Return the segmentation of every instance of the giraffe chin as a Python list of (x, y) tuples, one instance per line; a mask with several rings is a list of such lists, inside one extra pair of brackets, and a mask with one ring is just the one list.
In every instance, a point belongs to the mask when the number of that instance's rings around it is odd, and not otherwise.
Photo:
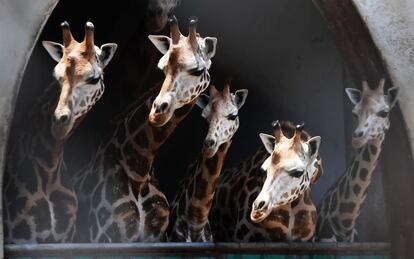
[(262, 211), (258, 211), (252, 210), (250, 216), (251, 221), (255, 223), (260, 223), (265, 219), (266, 219), (269, 214), (270, 214), (271, 210), (271, 208), (267, 208), (266, 210)]
[(52, 124), (51, 131), (51, 132), (54, 138), (58, 140), (62, 140), (68, 137), (73, 127), (73, 123), (69, 123), (68, 125), (64, 127), (53, 125)]
[(172, 116), (171, 116), (168, 114), (150, 113), (149, 118), (148, 118), (151, 125), (155, 127), (161, 127), (165, 125), (170, 120)]
[(217, 150), (217, 148), (204, 148), (203, 151), (204, 158), (205, 156), (207, 159), (211, 158), (216, 154)]
[(352, 138), (352, 145), (353, 147), (358, 149), (359, 148), (360, 148), (366, 144), (366, 141), (362, 140), (363, 139), (358, 139), (354, 138), (353, 140)]

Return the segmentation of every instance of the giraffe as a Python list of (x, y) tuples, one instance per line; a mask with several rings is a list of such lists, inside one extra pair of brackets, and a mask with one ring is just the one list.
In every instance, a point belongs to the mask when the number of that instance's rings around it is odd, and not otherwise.
[(303, 129), (303, 125), (294, 126), (289, 122), (277, 122), (273, 124), (275, 128), (274, 135), (260, 134), (264, 147), (260, 148), (254, 155), (234, 168), (224, 171), (219, 179), (211, 216), (213, 235), (219, 241), (236, 241), (240, 242), (259, 241), (308, 241), (313, 235), (315, 230), (316, 216), (316, 209), (312, 202), (311, 197), (310, 185), (315, 183), (318, 178), (322, 173), (321, 161), (318, 155), (320, 142), (320, 136), (310, 137)]
[(347, 88), (346, 92), (349, 98), (354, 105), (352, 113), (357, 117), (358, 121), (357, 126), (352, 136), (352, 144), (354, 151), (354, 156), (347, 170), (327, 192), (323, 197), (318, 216), (317, 231), (316, 238), (323, 241), (335, 241), (354, 242), (356, 235), (355, 224), (363, 205), (370, 183), (372, 175), (378, 161), (385, 135), (390, 126), (389, 112), (396, 105), (399, 88), (395, 87), (388, 89), (387, 95), (384, 94), (384, 89), (385, 79), (381, 79), (376, 89), (372, 90), (366, 81), (362, 81), (362, 92), (357, 89)]
[(187, 168), (187, 178), (182, 182), (180, 190), (174, 199), (171, 211), (172, 219), (168, 228), (169, 241), (180, 242), (212, 242), (213, 238), (211, 234), (210, 225), (208, 221), (208, 217), (214, 195), (216, 184), (221, 172), (222, 166), (233, 137), (239, 126), (238, 112), (245, 102), (248, 93), (247, 89), (238, 90), (233, 94), (230, 93), (229, 85), (226, 85), (222, 93), (218, 92), (213, 84), (210, 87), (210, 96), (202, 94), (198, 100), (197, 105), (203, 109), (202, 116), (209, 122), (209, 127), (207, 135), (204, 141), (203, 149), (199, 158)]
[(146, 26), (148, 30), (154, 33), (158, 33), (164, 28), (168, 21), (168, 18), (172, 16), (176, 7), (180, 4), (181, 0), (149, 0), (146, 14), (147, 18)]
[[(132, 242), (139, 241), (150, 242), (165, 239), (165, 233), (169, 220), (169, 205), (167, 199), (160, 190), (152, 174), (152, 164), (158, 150), (178, 125), (192, 109), (198, 96), (208, 86), (210, 78), (208, 71), (216, 46), (216, 39), (208, 37), (202, 38), (196, 32), (196, 19), (190, 19), (189, 36), (185, 37), (180, 34), (177, 20), (173, 17), (170, 21), (170, 31), (171, 38), (166, 36), (149, 36), (149, 38), (164, 56), (160, 59), (158, 67), (163, 70), (166, 76), (161, 86), (153, 87), (132, 105), (129, 110), (119, 117), (109, 138), (101, 144), (96, 154), (88, 165), (77, 173), (75, 186), (80, 200), (79, 218), (86, 219), (78, 222), (78, 231), (75, 238), (76, 242)], [(157, 100), (162, 100), (161, 105), (157, 105)], [(167, 96), (169, 101), (162, 99)]]
[(77, 199), (63, 163), (63, 154), (65, 142), (76, 127), (95, 103), (100, 99), (104, 90), (103, 77), (103, 70), (112, 58), (116, 50), (116, 43), (104, 44), (100, 49), (94, 45), (94, 25), (88, 21), (85, 26), (85, 38), (80, 44), (72, 37), (68, 22), (63, 22), (61, 26), (63, 35), (63, 44), (43, 40), (43, 45), (52, 58), (58, 63), (54, 69), (54, 76), (59, 83), (60, 88), (54, 84), (50, 85), (39, 99), (33, 110), (29, 113), (28, 122), (23, 131), (16, 134), (19, 141), (9, 149), (7, 162), (3, 204), (4, 234), (6, 243), (69, 242), (73, 236), (77, 206)]

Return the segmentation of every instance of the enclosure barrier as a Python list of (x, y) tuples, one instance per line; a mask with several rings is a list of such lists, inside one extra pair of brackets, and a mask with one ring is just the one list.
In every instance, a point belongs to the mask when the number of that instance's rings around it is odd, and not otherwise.
[(307, 243), (127, 243), (87, 244), (38, 244), (16, 245), (5, 245), (6, 258), (19, 259), (51, 258), (56, 259), (91, 259), (104, 258), (108, 259), (145, 258), (157, 258), (161, 256), (165, 258), (180, 258), (184, 257), (201, 258), (276, 258), (280, 259), (285, 258), (299, 258), (295, 256), (310, 255), (301, 258), (312, 258), (317, 259), (326, 258), (348, 258), (381, 259), (390, 258), (390, 243), (312, 243)]

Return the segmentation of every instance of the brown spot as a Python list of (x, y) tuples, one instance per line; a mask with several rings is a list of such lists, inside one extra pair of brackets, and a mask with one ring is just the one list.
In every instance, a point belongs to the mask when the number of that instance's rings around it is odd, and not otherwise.
[(374, 155), (376, 155), (378, 150), (378, 148), (374, 145), (370, 145), (371, 153)]
[(357, 174), (357, 171), (359, 166), (359, 162), (357, 161), (355, 161), (353, 165), (351, 173), (352, 179), (356, 179), (355, 178)]
[(196, 199), (201, 200), (206, 196), (206, 191), (208, 183), (205, 179), (203, 179), (201, 174), (198, 174), (195, 179), (196, 189), (195, 188), (195, 193), (194, 195)]
[(351, 227), (352, 223), (352, 220), (350, 219), (344, 219), (346, 220), (342, 220), (342, 225), (346, 228), (347, 228)]
[(209, 172), (211, 175), (215, 175), (217, 172), (219, 164), (218, 163), (218, 157), (217, 153), (212, 157), (210, 158), (205, 161), (205, 165), (209, 171)]
[(286, 233), (284, 232), (282, 228), (278, 227), (274, 228), (267, 230), (267, 232), (269, 236), (270, 240), (275, 242), (278, 241), (286, 241), (287, 237)]
[(364, 158), (362, 159), (368, 162), (370, 161), (370, 155), (368, 147), (366, 147), (365, 149), (364, 147), (363, 156), (362, 158)]
[(280, 162), (280, 155), (276, 153), (273, 153), (272, 156), (272, 164), (276, 165), (277, 164)]
[(355, 207), (355, 203), (351, 202), (348, 203), (344, 202), (346, 203), (341, 203), (339, 209), (340, 213), (352, 213), (354, 211)]
[(354, 194), (358, 196), (361, 190), (361, 187), (357, 184), (356, 183), (353, 187), (353, 190)]
[(289, 223), (289, 217), (290, 219), (289, 212), (289, 211), (282, 209), (276, 209), (278, 210), (273, 210), (265, 220), (266, 221), (277, 221), (281, 223), (283, 225), (287, 227), (288, 227)]
[(310, 192), (310, 189), (308, 193), (307, 191), (304, 195), (304, 200), (305, 204), (310, 205), (312, 205), (313, 204)]
[(144, 130), (140, 130), (135, 136), (134, 140), (137, 145), (143, 148), (147, 148), (149, 145), (149, 141)]
[(360, 171), (359, 175), (361, 180), (364, 181), (365, 181), (368, 174), (368, 170), (366, 168), (362, 168)]

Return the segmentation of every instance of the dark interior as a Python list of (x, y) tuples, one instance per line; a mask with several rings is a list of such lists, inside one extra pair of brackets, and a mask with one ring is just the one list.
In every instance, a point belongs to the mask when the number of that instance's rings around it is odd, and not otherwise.
[[(351, 105), (344, 93), (344, 87), (356, 87), (347, 72), (340, 53), (325, 22), (311, 1), (268, 0), (256, 1), (229, 1), (212, 0), (208, 1), (183, 1), (176, 11), (182, 33), (187, 33), (188, 17), (195, 15), (199, 18), (198, 32), (203, 36), (213, 36), (218, 38), (217, 52), (210, 72), (219, 90), (225, 82), (231, 80), (232, 90), (244, 88), (250, 89), (247, 101), (240, 113), (241, 124), (228, 154), (225, 167), (231, 167), (254, 153), (261, 144), (258, 135), (261, 131), (267, 133), (271, 130), (270, 123), (275, 120), (289, 120), (295, 123), (306, 122), (305, 129), (312, 135), (320, 135), (322, 139), (321, 150), (324, 166), (324, 174), (316, 185), (312, 186), (314, 202), (319, 205), (321, 197), (338, 176), (344, 172), (348, 161), (351, 157), (350, 138), (352, 132)], [(146, 1), (111, 1), (110, 6), (98, 1), (86, 1), (79, 9), (79, 3), (72, 1), (60, 1), (46, 25), (27, 67), (18, 100), (11, 132), (15, 132), (26, 118), (25, 113), (48, 84), (53, 81), (52, 70), (55, 64), (41, 45), (41, 40), (61, 41), (60, 21), (68, 20), (74, 37), (81, 40), (84, 23), (89, 19), (95, 23), (95, 45), (111, 42), (118, 43), (119, 47), (115, 57), (107, 68), (105, 78), (106, 91), (103, 98), (93, 109), (68, 142), (65, 154), (66, 165), (74, 172), (89, 161), (101, 139), (108, 133), (112, 119), (145, 91), (164, 77), (155, 66), (161, 56), (148, 40), (148, 17)], [(171, 201), (177, 189), (178, 182), (184, 177), (186, 166), (192, 162), (200, 151), (206, 132), (207, 124), (201, 116), (199, 108), (195, 108), (160, 150), (155, 163), (156, 175), (164, 192)], [(388, 241), (387, 207), (384, 201), (383, 185), (381, 176), (382, 164), (379, 164), (357, 227), (361, 241)], [(167, 27), (160, 33), (168, 33)]]

